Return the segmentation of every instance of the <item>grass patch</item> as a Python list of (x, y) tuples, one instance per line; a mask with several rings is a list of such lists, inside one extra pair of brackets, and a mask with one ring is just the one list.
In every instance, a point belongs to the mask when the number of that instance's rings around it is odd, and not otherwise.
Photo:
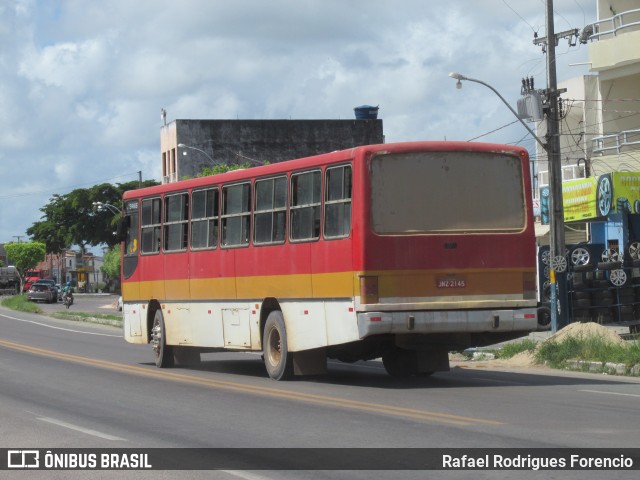
[(66, 320), (96, 323), (100, 324), (116, 326), (122, 326), (122, 315), (106, 314), (72, 311), (60, 311), (49, 315), (55, 318)]
[(35, 302), (30, 302), (24, 294), (21, 294), (8, 297), (3, 299), (1, 303), (3, 307), (4, 306), (13, 310), (24, 312), (33, 313), (42, 313), (42, 311)]
[(597, 335), (582, 336), (582, 335), (565, 337), (561, 342), (550, 341), (542, 343), (535, 353), (536, 363), (544, 363), (554, 368), (566, 368), (568, 360), (575, 360), (597, 362), (610, 362), (623, 364), (629, 367), (640, 363), (640, 343), (636, 341), (621, 344), (609, 341)]
[(500, 350), (495, 351), (496, 358), (504, 359), (508, 359), (520, 353), (525, 351), (529, 351), (533, 352), (536, 348), (538, 344), (536, 341), (529, 339), (525, 339), (517, 342), (506, 343)]

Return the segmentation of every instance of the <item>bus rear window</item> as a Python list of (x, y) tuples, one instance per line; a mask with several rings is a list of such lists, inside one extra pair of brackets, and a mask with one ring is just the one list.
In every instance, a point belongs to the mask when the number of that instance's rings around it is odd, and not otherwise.
[(499, 232), (520, 231), (525, 227), (526, 212), (521, 161), (516, 155), (485, 152), (426, 152), (375, 155), (371, 162), (371, 203), (372, 227), (375, 232), (381, 234), (408, 234), (466, 232)]

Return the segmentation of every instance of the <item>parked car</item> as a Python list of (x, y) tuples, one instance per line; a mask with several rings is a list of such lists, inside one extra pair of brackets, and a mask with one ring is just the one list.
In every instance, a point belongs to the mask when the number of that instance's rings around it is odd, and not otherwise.
[(33, 283), (27, 293), (27, 299), (30, 301), (43, 301), (47, 303), (52, 303), (57, 301), (57, 292), (55, 292), (54, 288), (49, 285), (45, 283)]
[(54, 292), (54, 300), (52, 301), (56, 302), (60, 299), (61, 293), (53, 279), (40, 279), (33, 283), (35, 284), (32, 285), (40, 285), (44, 284), (50, 286)]

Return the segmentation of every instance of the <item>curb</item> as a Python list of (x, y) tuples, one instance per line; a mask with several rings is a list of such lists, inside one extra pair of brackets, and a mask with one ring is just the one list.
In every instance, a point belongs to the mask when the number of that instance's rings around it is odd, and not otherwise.
[(629, 368), (624, 364), (609, 362), (600, 362), (577, 360), (571, 360), (566, 362), (569, 369), (582, 371), (586, 370), (595, 373), (606, 373), (624, 376), (640, 376), (640, 364)]

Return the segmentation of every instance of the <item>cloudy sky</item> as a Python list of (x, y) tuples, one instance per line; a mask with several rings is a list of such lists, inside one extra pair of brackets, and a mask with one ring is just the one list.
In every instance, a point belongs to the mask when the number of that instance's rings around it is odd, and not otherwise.
[[(0, 0), (0, 242), (13, 241), (42, 216), (39, 209), (54, 195), (104, 182), (114, 183), (135, 180), (140, 170), (144, 179), (160, 179), (160, 108), (166, 108), (168, 119), (353, 119), (353, 107), (365, 104), (379, 105), (387, 142), (447, 139), (518, 143), (534, 150), (534, 142), (514, 117), (488, 88), (467, 82), (460, 91), (447, 73), (455, 70), (493, 85), (515, 108), (522, 76), (534, 76), (539, 89), (546, 85), (546, 61), (540, 47), (532, 45), (534, 32), (545, 35), (545, 0), (185, 0), (177, 1), (157, 0)], [(554, 0), (556, 32), (584, 26), (596, 20), (596, 0)], [(587, 61), (587, 46), (571, 47), (563, 40), (557, 48), (558, 80), (590, 73), (586, 66), (569, 66)]]

